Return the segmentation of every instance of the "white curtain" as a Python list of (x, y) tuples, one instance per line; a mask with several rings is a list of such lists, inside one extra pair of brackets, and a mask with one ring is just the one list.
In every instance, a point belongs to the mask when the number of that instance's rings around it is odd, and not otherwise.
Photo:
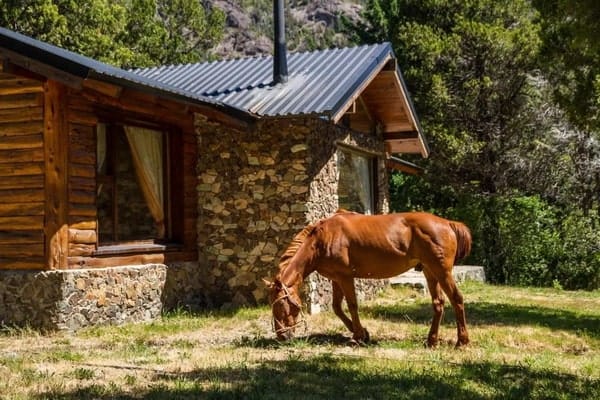
[(100, 172), (103, 170), (104, 164), (106, 160), (106, 125), (102, 123), (98, 124), (96, 129), (97, 139), (97, 171)]
[(163, 132), (139, 127), (125, 126), (125, 131), (131, 150), (137, 176), (143, 193), (153, 218), (156, 224), (158, 235), (162, 239), (165, 235), (164, 210), (163, 139)]

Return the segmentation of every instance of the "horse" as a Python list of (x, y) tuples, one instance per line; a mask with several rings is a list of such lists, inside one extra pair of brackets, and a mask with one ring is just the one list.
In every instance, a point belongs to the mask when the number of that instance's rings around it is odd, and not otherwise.
[[(272, 281), (264, 280), (272, 310), (274, 331), (278, 339), (283, 341), (292, 338), (302, 312), (300, 289), (303, 280), (314, 270), (332, 282), (332, 309), (352, 334), (352, 343), (363, 344), (370, 340), (369, 332), (360, 323), (357, 299), (354, 283), (354, 278), (388, 279), (415, 267), (422, 267), (432, 299), (433, 317), (427, 340), (427, 347), (436, 347), (438, 340), (438, 333), (444, 310), (444, 292), (454, 308), (457, 327), (457, 347), (469, 344), (463, 296), (458, 288), (452, 273), (454, 264), (470, 254), (472, 240), (470, 230), (465, 224), (423, 212), (411, 212), (380, 215), (365, 215), (343, 210), (306, 227), (296, 235), (280, 259), (279, 270)], [(350, 317), (342, 310), (342, 302), (345, 297)]]

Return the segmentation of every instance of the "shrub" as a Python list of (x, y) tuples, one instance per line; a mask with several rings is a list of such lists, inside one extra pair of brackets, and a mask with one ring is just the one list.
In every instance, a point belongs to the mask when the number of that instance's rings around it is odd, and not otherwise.
[(590, 290), (600, 288), (600, 233), (597, 229), (600, 225), (600, 219), (597, 212), (593, 211), (586, 215), (574, 210), (562, 219), (560, 235), (560, 251), (554, 272), (555, 278), (566, 289), (586, 289)]
[(559, 232), (554, 209), (536, 196), (529, 197), (517, 197), (505, 199), (502, 203), (502, 210), (499, 221), (500, 232), (500, 242), (505, 254), (503, 267), (506, 283), (527, 286), (551, 286), (553, 282), (553, 267), (560, 249)]
[(600, 288), (600, 217), (596, 208), (585, 214), (576, 208), (567, 206), (556, 206), (538, 196), (477, 194), (467, 191), (460, 193), (448, 187), (435, 187), (419, 177), (394, 174), (390, 182), (391, 206), (392, 211), (424, 210), (466, 223), (472, 231), (473, 243), (471, 255), (463, 262), (485, 266), (487, 280), (493, 283), (527, 286), (550, 286), (568, 289), (586, 289), (591, 290)]

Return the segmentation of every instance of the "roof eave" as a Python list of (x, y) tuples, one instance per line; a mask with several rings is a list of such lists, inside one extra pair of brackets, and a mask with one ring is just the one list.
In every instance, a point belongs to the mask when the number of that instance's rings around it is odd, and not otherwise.
[(256, 120), (258, 116), (238, 107), (183, 91), (178, 89), (162, 87), (153, 81), (145, 82), (146, 79), (135, 80), (122, 78), (115, 76), (102, 73), (95, 70), (90, 70), (88, 74), (88, 78), (123, 86), (135, 90), (181, 103), (205, 107), (209, 107), (221, 112), (226, 113), (244, 122), (251, 122)]
[[(0, 27), (0, 48), (6, 49), (5, 53), (10, 60), (21, 67), (31, 70), (42, 75), (50, 71), (54, 72), (52, 77), (62, 81), (71, 86), (79, 87), (84, 79), (94, 79), (104, 82), (118, 85), (180, 102), (196, 105), (210, 107), (229, 114), (245, 122), (256, 120), (256, 116), (246, 110), (208, 98), (196, 95), (179, 89), (166, 86), (152, 80), (64, 49), (37, 40), (13, 31)], [(40, 68), (40, 65), (45, 65), (51, 69)]]
[[(390, 60), (396, 60), (396, 56), (390, 43), (384, 43), (387, 45), (382, 47), (381, 51), (374, 59), (373, 65), (365, 69), (365, 72), (356, 82), (333, 108), (323, 113), (329, 117), (333, 123), (337, 123), (365, 89), (368, 85), (383, 69)], [(410, 117), (414, 123), (418, 135), (419, 151), (423, 158), (428, 158), (430, 151), (429, 146), (425, 137), (419, 120), (402, 74), (396, 62), (395, 63), (395, 72), (406, 102)]]
[(424, 168), (415, 164), (394, 156), (390, 156), (386, 161), (386, 165), (388, 169), (399, 171), (409, 174), (414, 175), (420, 175), (426, 172)]
[(430, 153), (430, 149), (427, 141), (423, 133), (422, 127), (414, 106), (413, 102), (402, 74), (398, 66), (396, 64), (396, 73), (398, 77), (403, 91), (404, 91), (406, 100), (413, 120), (417, 129), (419, 141), (421, 142), (422, 146), (422, 150), (421, 154), (423, 158), (428, 158)]
[(369, 68), (365, 68), (365, 71), (346, 92), (334, 106), (329, 110), (327, 112), (331, 117), (332, 122), (337, 123), (343, 116), (352, 104), (360, 95), (368, 85), (384, 67), (389, 60), (393, 58), (393, 52), (390, 43), (384, 43), (387, 45), (382, 47), (380, 53), (375, 56), (372, 64)]

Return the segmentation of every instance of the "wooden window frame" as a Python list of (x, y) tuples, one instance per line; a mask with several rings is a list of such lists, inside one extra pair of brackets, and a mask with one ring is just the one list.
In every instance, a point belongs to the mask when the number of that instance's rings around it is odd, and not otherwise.
[[(183, 172), (183, 134), (182, 130), (171, 125), (149, 123), (137, 120), (132, 120), (108, 117), (100, 118), (99, 123), (106, 124), (108, 133), (109, 126), (119, 126), (121, 130), (125, 126), (142, 127), (159, 131), (163, 133), (164, 189), (165, 235), (165, 239), (147, 239), (120, 241), (113, 230), (113, 236), (118, 240), (107, 242), (101, 242), (99, 232), (94, 256), (148, 253), (155, 253), (182, 250), (184, 241), (184, 200), (183, 195), (184, 191)], [(114, 195), (115, 185), (113, 181), (112, 209), (115, 213), (118, 193)], [(96, 185), (102, 184), (100, 176), (96, 171)], [(107, 134), (107, 150), (109, 147), (108, 140), (114, 134)], [(116, 231), (118, 222), (112, 227)], [(99, 229), (99, 222), (96, 227)]]

